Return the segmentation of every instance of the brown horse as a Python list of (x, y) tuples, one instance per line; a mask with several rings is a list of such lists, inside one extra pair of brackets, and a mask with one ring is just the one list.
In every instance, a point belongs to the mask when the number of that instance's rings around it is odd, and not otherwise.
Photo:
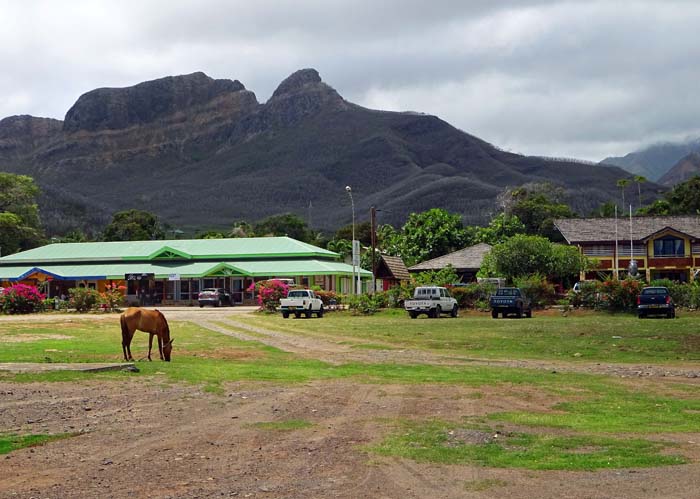
[(151, 361), (152, 340), (154, 335), (158, 337), (158, 343), (161, 360), (170, 361), (173, 339), (170, 338), (170, 331), (167, 321), (162, 313), (157, 310), (149, 310), (136, 307), (129, 307), (120, 317), (120, 321), (122, 333), (122, 343), (125, 362), (134, 360), (130, 350), (130, 345), (135, 331), (138, 330), (149, 333), (149, 345), (148, 360)]

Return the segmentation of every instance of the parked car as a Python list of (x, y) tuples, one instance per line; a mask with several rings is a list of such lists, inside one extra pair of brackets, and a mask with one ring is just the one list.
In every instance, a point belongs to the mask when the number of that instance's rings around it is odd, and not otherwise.
[(304, 289), (300, 290), (293, 290), (289, 291), (287, 297), (280, 300), (280, 308), (283, 318), (287, 319), (292, 312), (296, 318), (300, 317), (303, 312), (306, 318), (310, 318), (314, 312), (318, 318), (323, 317), (324, 311), (324, 307), (321, 299), (316, 296), (313, 290)]
[(217, 307), (224, 305), (231, 305), (232, 303), (230, 293), (222, 288), (206, 288), (198, 293), (198, 301), (200, 308), (206, 305), (210, 305)]
[(413, 320), (421, 314), (425, 314), (431, 318), (439, 318), (441, 314), (449, 314), (453, 317), (457, 317), (458, 313), (458, 308), (457, 301), (452, 297), (447, 289), (443, 287), (433, 286), (424, 286), (415, 288), (413, 299), (406, 300), (403, 306)]
[(524, 315), (529, 318), (532, 317), (531, 301), (521, 289), (510, 287), (496, 289), (498, 290), (490, 297), (489, 303), (492, 311), (492, 318), (498, 318), (499, 312), (504, 319), (508, 313), (514, 314), (519, 318)]
[(675, 305), (670, 295), (668, 288), (664, 287), (644, 287), (641, 291), (637, 299), (637, 312), (640, 319), (644, 318), (650, 315), (664, 315), (668, 318), (675, 318)]

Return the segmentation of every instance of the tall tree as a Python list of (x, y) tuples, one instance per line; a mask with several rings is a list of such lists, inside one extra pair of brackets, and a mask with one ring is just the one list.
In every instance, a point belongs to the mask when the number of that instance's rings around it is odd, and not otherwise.
[(297, 215), (289, 213), (287, 214), (277, 215), (269, 217), (255, 224), (253, 230), (257, 236), (285, 236), (305, 242), (313, 244), (316, 240), (316, 235), (313, 231), (309, 229), (305, 221)]
[[(357, 223), (355, 227), (355, 238), (361, 242), (365, 246), (371, 246), (371, 224), (368, 220), (364, 222)], [(352, 223), (342, 227), (336, 232), (334, 239), (343, 239), (352, 240)]]
[(397, 254), (402, 257), (408, 267), (422, 261), (437, 257), (462, 248), (467, 244), (467, 234), (464, 228), (459, 214), (451, 214), (444, 209), (435, 208), (421, 213), (412, 213), (400, 231), (393, 234), (387, 228), (380, 231), (388, 240), (383, 243), (391, 254)]
[(675, 185), (671, 192), (666, 193), (665, 198), (669, 202), (671, 209), (671, 214), (700, 214), (700, 176), (697, 175), (682, 183)]
[(622, 199), (622, 208), (624, 212), (626, 208), (625, 205), (625, 191), (631, 180), (623, 178), (623, 179), (618, 179), (616, 185), (621, 189)]
[(107, 226), (103, 232), (103, 239), (106, 241), (126, 241), (149, 240), (161, 240), (165, 238), (165, 232), (158, 217), (152, 213), (140, 210), (132, 209), (118, 212), (113, 215), (113, 219)]
[(39, 190), (31, 177), (0, 172), (0, 254), (8, 254), (38, 246), (44, 243), (44, 235), (40, 224), (38, 207), (36, 201)]
[(637, 184), (638, 192), (638, 208), (639, 210), (642, 206), (641, 197), (641, 184), (647, 182), (647, 178), (641, 175), (635, 175), (633, 179), (636, 184)]
[(576, 216), (569, 206), (561, 201), (563, 194), (562, 189), (547, 183), (526, 185), (512, 191), (512, 196), (515, 201), (511, 208), (511, 214), (517, 217), (525, 227), (525, 231), (529, 234), (546, 237), (553, 241), (561, 241), (561, 236), (554, 227), (554, 219), (559, 218), (571, 218)]
[(556, 281), (562, 281), (574, 276), (587, 267), (587, 259), (580, 254), (579, 249), (573, 246), (553, 243), (544, 237), (524, 235), (517, 235), (502, 243), (495, 245), (485, 257), (479, 274), (485, 277), (504, 277), (510, 280), (514, 278), (539, 274)]

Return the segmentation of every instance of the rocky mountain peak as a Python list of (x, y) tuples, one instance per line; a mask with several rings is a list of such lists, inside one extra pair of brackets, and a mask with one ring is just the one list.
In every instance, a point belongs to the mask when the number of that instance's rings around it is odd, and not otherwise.
[(310, 68), (303, 69), (298, 70), (282, 81), (273, 94), (273, 98), (301, 90), (311, 85), (323, 83), (317, 70)]
[(60, 131), (63, 122), (55, 119), (35, 117), (30, 115), (15, 115), (0, 120), (0, 139), (4, 139), (17, 137), (40, 136), (45, 136)]
[(145, 82), (127, 88), (101, 88), (83, 94), (66, 114), (63, 129), (68, 132), (83, 130), (94, 131), (108, 129), (122, 129), (130, 126), (149, 123), (177, 112), (186, 112), (191, 109), (203, 106), (220, 97), (246, 90), (238, 80), (214, 79), (201, 72), (196, 72), (189, 75), (171, 76)]

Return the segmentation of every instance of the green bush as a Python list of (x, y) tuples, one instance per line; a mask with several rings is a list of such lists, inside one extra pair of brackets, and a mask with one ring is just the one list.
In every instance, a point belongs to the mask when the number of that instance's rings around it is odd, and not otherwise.
[(553, 284), (549, 283), (543, 275), (539, 274), (533, 274), (533, 275), (514, 279), (515, 286), (521, 289), (531, 300), (532, 306), (540, 308), (554, 304), (556, 297), (556, 293)]
[(373, 295), (361, 294), (363, 295), (352, 295), (348, 297), (348, 307), (354, 315), (372, 315), (378, 311), (381, 299)]
[(456, 286), (451, 288), (450, 291), (452, 295), (458, 302), (458, 306), (462, 309), (478, 308), (476, 304), (484, 301), (488, 302), (489, 297), (495, 291), (496, 287), (494, 284), (488, 283), (471, 283), (463, 286)]
[(415, 288), (415, 284), (412, 283), (408, 283), (397, 286), (391, 288), (385, 292), (387, 296), (388, 300), (388, 306), (396, 308), (403, 308), (405, 300), (412, 299)]
[(315, 295), (320, 299), (325, 307), (329, 306), (331, 301), (335, 299), (335, 304), (341, 304), (341, 296), (334, 291), (327, 291), (320, 289), (317, 290), (314, 290)]
[(71, 307), (76, 309), (79, 312), (86, 312), (95, 309), (101, 298), (99, 292), (94, 289), (88, 288), (71, 288), (69, 291), (69, 302)]
[(593, 308), (600, 308), (600, 302), (602, 294), (602, 281), (582, 281), (580, 284), (580, 291), (577, 293), (572, 290), (568, 295), (569, 300), (572, 306), (576, 307)]

